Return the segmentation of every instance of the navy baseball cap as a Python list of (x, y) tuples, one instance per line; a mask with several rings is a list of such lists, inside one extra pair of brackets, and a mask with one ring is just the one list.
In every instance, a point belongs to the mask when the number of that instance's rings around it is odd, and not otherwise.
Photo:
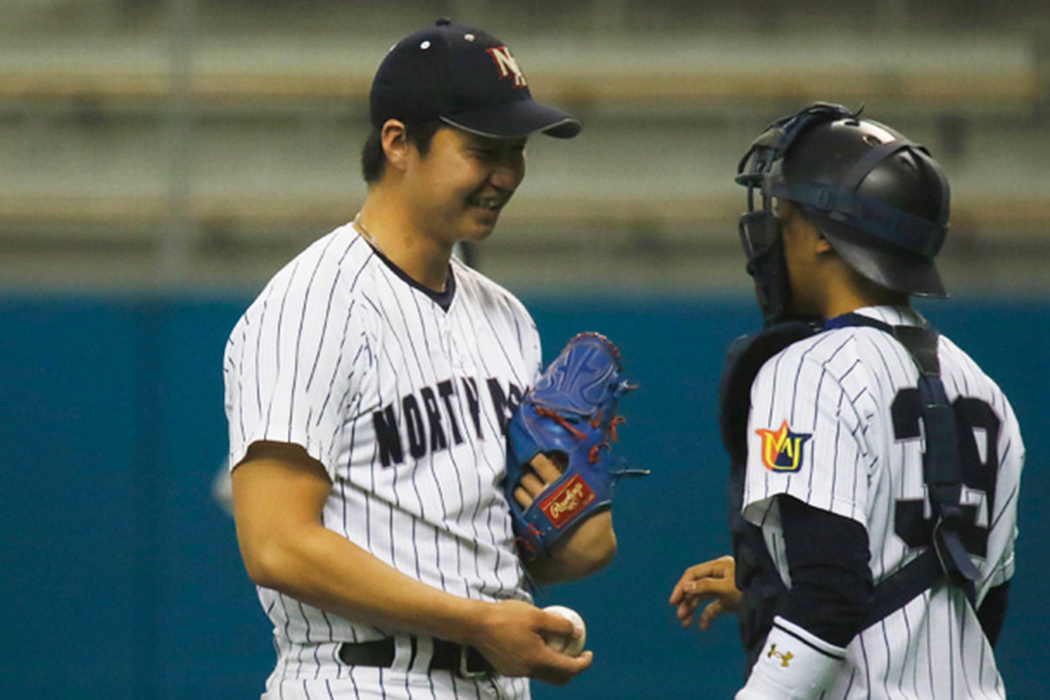
[(565, 111), (534, 101), (521, 69), (505, 44), (485, 32), (442, 19), (433, 26), (412, 34), (391, 48), (374, 77), (370, 95), (371, 123), (379, 129), (389, 118), (411, 123), (437, 119), (470, 132), (494, 138), (516, 138), (539, 131), (558, 138), (572, 138), (582, 130), (581, 121)]

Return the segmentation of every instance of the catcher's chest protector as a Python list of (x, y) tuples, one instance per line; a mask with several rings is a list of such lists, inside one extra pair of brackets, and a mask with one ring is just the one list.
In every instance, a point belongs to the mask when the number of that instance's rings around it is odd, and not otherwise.
[(813, 325), (799, 321), (791, 321), (772, 326), (757, 334), (740, 338), (730, 347), (722, 376), (720, 390), (720, 424), (722, 439), (731, 459), (731, 469), (728, 487), (728, 517), (736, 566), (736, 585), (743, 594), (738, 614), (741, 639), (747, 659), (747, 671), (751, 668), (771, 627), (778, 598), (786, 589), (767, 551), (760, 528), (746, 521), (741, 514), (747, 458), (747, 426), (750, 409), (751, 386), (757, 374), (766, 361), (793, 343), (817, 333), (818, 329)]

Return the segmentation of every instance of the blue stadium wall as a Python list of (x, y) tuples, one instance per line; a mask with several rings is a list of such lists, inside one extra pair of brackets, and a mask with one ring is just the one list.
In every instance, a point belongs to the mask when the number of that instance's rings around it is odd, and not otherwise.
[[(101, 298), (9, 297), (0, 301), (0, 439), (4, 476), (0, 491), (0, 698), (257, 698), (273, 661), (268, 625), (239, 561), (232, 521), (212, 500), (209, 486), (226, 453), (220, 356), (228, 333), (248, 298)], [(740, 680), (741, 664), (734, 619), (721, 619), (706, 633), (679, 628), (666, 598), (685, 566), (726, 552), (724, 489), (726, 465), (716, 427), (718, 373), (726, 344), (755, 326), (758, 315), (747, 298), (568, 300), (553, 297), (526, 298), (543, 335), (548, 360), (576, 330), (600, 330), (619, 342), (641, 389), (627, 401), (623, 451), (635, 464), (652, 469), (652, 476), (622, 488), (616, 512), (621, 554), (610, 568), (588, 581), (540, 591), (540, 604), (567, 603), (586, 618), (596, 665), (565, 689), (535, 683), (535, 698), (729, 698)], [(920, 308), (982, 364), (1012, 398), (1025, 434), (1029, 454), (1021, 506), (1019, 564), (998, 659), (1012, 698), (1050, 698), (1050, 597), (1042, 564), (1050, 546), (1049, 412), (1046, 399), (1050, 381), (1050, 304), (1045, 301), (962, 300)]]

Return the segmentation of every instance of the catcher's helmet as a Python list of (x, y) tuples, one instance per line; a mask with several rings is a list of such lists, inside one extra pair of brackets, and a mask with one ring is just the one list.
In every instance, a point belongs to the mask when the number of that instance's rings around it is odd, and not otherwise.
[[(797, 203), (848, 265), (865, 277), (888, 289), (920, 296), (948, 296), (933, 261), (944, 242), (948, 228), (950, 193), (944, 172), (923, 146), (912, 142), (898, 132), (878, 122), (860, 119), (858, 114), (838, 105), (817, 103), (774, 124), (754, 142), (740, 164), (737, 181), (749, 187), (749, 212), (741, 219), (741, 234), (750, 260), (776, 235), (776, 223), (770, 207), (774, 197)], [(757, 188), (763, 195), (762, 209), (755, 210), (754, 194)]]

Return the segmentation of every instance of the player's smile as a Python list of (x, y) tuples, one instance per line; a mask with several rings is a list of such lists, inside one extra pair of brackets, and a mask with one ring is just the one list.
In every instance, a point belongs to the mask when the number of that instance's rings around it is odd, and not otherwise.
[(483, 196), (479, 192), (467, 198), (466, 203), (469, 208), (480, 215), (480, 216), (488, 226), (494, 226), (502, 209), (507, 203), (513, 195), (514, 190), (503, 190), (494, 195)]
[(503, 191), (496, 195), (484, 197), (480, 195), (474, 195), (468, 198), (467, 202), (469, 206), (485, 209), (492, 211), (499, 211), (509, 200), (513, 194), (513, 191)]

